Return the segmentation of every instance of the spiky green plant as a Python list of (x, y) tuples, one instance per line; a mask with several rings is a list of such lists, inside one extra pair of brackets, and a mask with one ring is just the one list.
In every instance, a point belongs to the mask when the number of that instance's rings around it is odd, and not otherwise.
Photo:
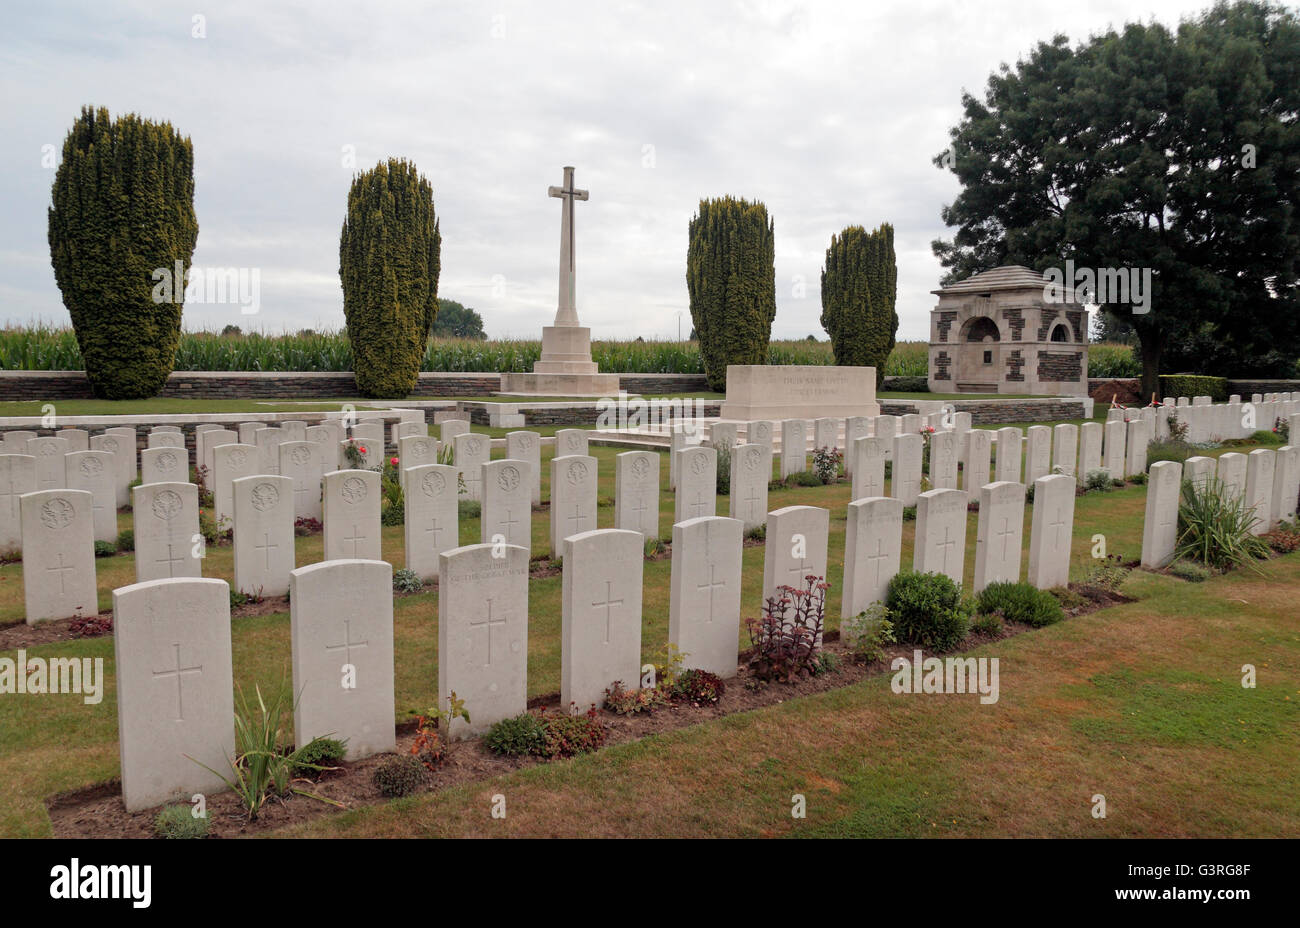
[(1184, 559), (1222, 570), (1245, 566), (1258, 571), (1256, 560), (1268, 557), (1268, 545), (1250, 531), (1257, 518), (1252, 508), (1247, 506), (1241, 494), (1225, 492), (1224, 482), (1216, 477), (1201, 481), (1187, 481), (1183, 483), (1178, 518), (1178, 536), (1173, 559)]

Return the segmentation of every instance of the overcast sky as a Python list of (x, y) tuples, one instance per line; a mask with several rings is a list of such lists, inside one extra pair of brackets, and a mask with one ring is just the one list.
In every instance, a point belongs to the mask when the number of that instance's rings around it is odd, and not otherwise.
[(274, 332), (343, 326), (337, 245), (352, 173), (393, 155), (411, 158), (430, 179), (443, 235), (440, 294), (480, 310), (490, 337), (536, 337), (555, 315), (560, 201), (546, 196), (569, 164), (592, 198), (576, 205), (578, 314), (598, 338), (673, 337), (690, 332), (685, 266), (688, 224), (701, 198), (730, 194), (764, 201), (775, 221), (778, 308), (773, 337), (826, 336), (820, 325), (819, 273), (830, 236), (847, 225), (892, 222), (897, 232), (899, 339), (925, 338), (940, 270), (930, 240), (947, 235), (939, 210), (958, 193), (954, 178), (931, 164), (958, 119), (963, 88), (981, 95), (989, 74), (1060, 31), (1075, 41), (1124, 21), (1157, 19), (1171, 26), (1210, 5), (1208, 0), (937, 2), (710, 2), (507, 2), (111, 2), (8, 4), (0, 48), (4, 95), (0, 120), (0, 322), (68, 322), (49, 262), (46, 215), (54, 172), (45, 145), (57, 152), (83, 103), (168, 121), (193, 139), (196, 166), (197, 266), (256, 268), (260, 274), (260, 312), (248, 316), (236, 305), (185, 305), (186, 328), (219, 328), (228, 323)]

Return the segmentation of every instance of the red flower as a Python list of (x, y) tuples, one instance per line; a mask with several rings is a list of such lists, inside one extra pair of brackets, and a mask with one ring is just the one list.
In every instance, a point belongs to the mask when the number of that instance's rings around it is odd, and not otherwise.
[(390, 462), (393, 466), (397, 466), (399, 458), (395, 456), (391, 458)]
[(359, 451), (363, 454), (367, 454), (368, 452), (366, 447), (364, 446), (359, 446)]

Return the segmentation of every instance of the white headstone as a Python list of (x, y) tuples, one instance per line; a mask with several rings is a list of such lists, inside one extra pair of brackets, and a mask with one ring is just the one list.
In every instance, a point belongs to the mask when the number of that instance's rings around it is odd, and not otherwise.
[(820, 417), (813, 420), (814, 449), (825, 448), (834, 449), (839, 447), (839, 439), (840, 431), (843, 420), (829, 417)]
[(1126, 461), (1125, 468), (1126, 476), (1146, 473), (1147, 453), (1147, 448), (1149, 441), (1149, 427), (1145, 420), (1138, 419), (1127, 423), (1126, 448)]
[(1162, 461), (1153, 464), (1150, 470), (1147, 485), (1141, 561), (1142, 566), (1160, 568), (1172, 561), (1176, 543), (1182, 466), (1177, 461)]
[(55, 436), (67, 440), (69, 444), (69, 451), (74, 452), (90, 450), (89, 445), (89, 432), (79, 428), (64, 428), (56, 431)]
[(729, 505), (729, 516), (742, 522), (746, 532), (766, 524), (768, 509), (768, 488), (772, 471), (772, 450), (770, 446), (755, 444), (742, 444), (733, 449), (730, 464), (731, 469)]
[(991, 447), (994, 433), (987, 429), (971, 429), (967, 438), (967, 450), (963, 480), (963, 488), (966, 492), (969, 501), (978, 500), (982, 487), (991, 481)]
[(556, 444), (555, 456), (577, 455), (588, 456), (588, 442), (589, 434), (588, 430), (569, 428), (557, 430), (555, 434)]
[(1112, 479), (1123, 479), (1125, 475), (1125, 442), (1127, 425), (1122, 421), (1106, 422), (1104, 429), (1103, 466)]
[[(117, 495), (117, 504), (119, 508), (127, 505), (130, 499), (129, 486), (138, 478), (137, 435), (135, 428), (125, 427), (110, 427), (100, 437), (99, 450), (111, 451), (115, 456), (114, 462), (118, 472)], [(211, 487), (211, 475), (207, 485)]]
[(290, 583), (291, 638), (294, 692), (297, 698), (293, 719), (296, 742), (300, 747), (321, 736), (345, 741), (349, 761), (396, 749), (395, 721), (392, 566), (384, 561), (348, 559), (321, 562), (293, 570)]
[(774, 441), (777, 425), (769, 420), (757, 420), (746, 423), (746, 443), (767, 445), (770, 449), (774, 447)]
[(873, 436), (886, 441), (887, 457), (892, 460), (894, 446), (893, 439), (902, 432), (902, 425), (900, 417), (889, 415), (875, 416)]
[(1076, 476), (1076, 466), (1078, 446), (1079, 426), (1069, 423), (1062, 423), (1053, 428), (1053, 470), (1059, 474), (1072, 477)]
[(221, 776), (233, 776), (230, 765), (235, 755), (233, 686), (229, 585), (222, 579), (179, 578), (154, 580), (122, 587), (113, 592), (114, 642), (118, 728), (123, 802), (132, 813), (175, 799), (189, 801), (194, 794), (215, 794), (228, 789)]
[(640, 532), (606, 529), (577, 534), (564, 538), (562, 597), (561, 705), (584, 711), (590, 706), (601, 707), (605, 690), (618, 680), (625, 689), (636, 689), (639, 684), (642, 608), (643, 538)]
[(238, 424), (237, 429), (239, 437), (239, 443), (244, 444), (256, 445), (255, 436), (256, 431), (262, 428), (266, 427), (265, 423), (259, 422), (246, 422)]
[(639, 532), (646, 539), (659, 537), (659, 468), (660, 454), (648, 451), (630, 451), (617, 454), (615, 468), (615, 526), (619, 529)]
[(206, 469), (205, 484), (210, 490), (213, 486), (215, 475), (215, 466), (214, 462), (215, 448), (221, 445), (238, 443), (238, 433), (232, 430), (220, 429), (204, 433), (203, 458), (197, 462)]
[(844, 453), (844, 465), (846, 477), (851, 477), (853, 472), (853, 450), (857, 439), (872, 436), (872, 418), (867, 416), (852, 416), (845, 419)]
[(213, 488), (214, 498), (214, 518), (218, 529), (224, 531), (232, 526), (234, 517), (233, 480), (257, 474), (259, 461), (256, 446), (240, 443), (216, 446), (213, 450), (214, 470)]
[(322, 488), (322, 478), (326, 470), (323, 444), (302, 440), (282, 442), (279, 446), (279, 474), (290, 478), (292, 482), (295, 518), (310, 518), (320, 521), (323, 517)]
[(674, 522), (716, 515), (717, 453), (715, 449), (701, 445), (684, 449), (675, 453), (677, 457), (678, 485), (674, 497)]
[(1068, 586), (1076, 484), (1074, 478), (1061, 474), (1039, 478), (1035, 483), (1027, 582), (1041, 589)]
[(111, 453), (104, 451), (82, 451), (65, 454), (66, 479), (64, 484), (71, 489), (88, 491), (93, 495), (92, 507), (95, 541), (115, 542), (118, 536), (116, 512), (115, 468)]
[(280, 428), (282, 432), (283, 440), (287, 442), (306, 441), (306, 434), (307, 422), (300, 420), (287, 420), (280, 423)]
[(156, 429), (149, 433), (147, 440), (147, 448), (154, 448), (165, 447), (186, 448), (183, 434), (178, 431), (160, 431)]
[(27, 624), (32, 625), (44, 620), (97, 615), (98, 609), (93, 544), (94, 540), (93, 497), (89, 492), (64, 489), (34, 491), (19, 497), (23, 548), (23, 581)]
[(472, 720), (453, 719), (449, 736), (454, 739), (482, 732), (498, 721), (522, 714), (526, 709), (528, 650), (528, 551), (520, 547), (481, 545), (458, 547), (440, 554), (438, 610), (438, 700), (445, 707), (452, 692), (465, 701)]
[(552, 553), (562, 556), (564, 537), (597, 529), (597, 460), (590, 456), (560, 456), (551, 459), (550, 510), (550, 539)]
[(19, 501), (21, 495), (36, 491), (35, 459), (32, 455), (1, 453), (0, 458), (0, 554), (20, 553), (22, 549), (21, 511)]
[(806, 471), (808, 467), (807, 458), (807, 422), (801, 419), (782, 420), (781, 478), (783, 479), (792, 474)]
[(527, 462), (530, 466), (531, 482), (531, 501), (533, 505), (541, 505), (541, 439), (539, 433), (532, 431), (513, 431), (506, 434), (506, 457)]
[(1103, 425), (1097, 422), (1084, 422), (1080, 427), (1080, 444), (1078, 473), (1081, 479), (1086, 479), (1091, 472), (1102, 469)]
[(37, 437), (37, 432), (29, 430), (15, 429), (3, 433), (4, 453), (27, 454), (27, 442), (31, 439)]
[(962, 582), (964, 565), (967, 501), (965, 493), (952, 490), (932, 490), (920, 494), (918, 498), (914, 555), (914, 570), (923, 573), (943, 573), (960, 586)]
[(1190, 482), (1200, 490), (1204, 490), (1216, 476), (1217, 462), (1215, 458), (1203, 456), (1191, 456), (1186, 459), (1183, 465), (1182, 478), (1184, 482)]
[(405, 490), (406, 469), (439, 463), (440, 441), (427, 435), (411, 435), (399, 438), (397, 443), (400, 481)]
[(919, 433), (906, 432), (896, 436), (893, 440), (893, 459), (891, 467), (890, 496), (900, 499), (905, 507), (915, 505), (920, 491), (923, 448), (923, 439)]
[(37, 485), (40, 490), (65, 488), (65, 480), (66, 476), (64, 456), (69, 450), (67, 440), (51, 437), (36, 437), (27, 442), (27, 453), (35, 457)]
[(841, 618), (848, 619), (863, 611), (873, 603), (885, 600), (890, 582), (900, 567), (902, 520), (902, 504), (900, 500), (880, 496), (857, 499), (848, 504)]
[(283, 596), (289, 589), (289, 575), (295, 566), (294, 527), (292, 481), (286, 477), (259, 474), (234, 480), (232, 486), (234, 501), (234, 588), (238, 593)]
[(1026, 485), (1032, 485), (1038, 478), (1051, 473), (1051, 449), (1052, 429), (1045, 426), (1030, 426), (1027, 430), (1026, 450), (1024, 476)]
[(195, 484), (182, 482), (145, 484), (134, 487), (132, 507), (136, 582), (152, 580), (201, 576), (203, 545), (199, 534), (198, 489)]
[(1249, 529), (1253, 535), (1262, 535), (1270, 530), (1273, 505), (1272, 499), (1275, 477), (1275, 450), (1266, 448), (1252, 450), (1247, 457), (1247, 472), (1245, 494), (1245, 502), (1248, 512), (1252, 515), (1254, 520)]
[(468, 433), (471, 427), (471, 423), (467, 420), (450, 419), (440, 422), (440, 434), (441, 440), (444, 445), (451, 445), (457, 435)]
[(323, 494), (324, 560), (349, 559), (382, 560), (380, 521), (382, 492), (380, 475), (375, 471), (341, 470), (324, 474)]
[(165, 482), (189, 482), (189, 464), (186, 449), (173, 446), (159, 446), (146, 449), (140, 453), (140, 475), (142, 484)]
[(1217, 476), (1222, 485), (1222, 491), (1225, 496), (1235, 496), (1240, 499), (1244, 499), (1246, 479), (1247, 460), (1245, 455), (1233, 451), (1220, 456), (1217, 463)]
[[(1300, 495), (1300, 446), (1285, 445), (1277, 449), (1276, 455), (1271, 519), (1272, 523), (1295, 522), (1297, 513), (1297, 500)], [(0, 471), (0, 481), (4, 474)]]
[(958, 434), (951, 430), (934, 432), (930, 437), (930, 481), (932, 489), (956, 489), (958, 484), (958, 463), (960, 442)]
[(456, 468), (449, 465), (431, 464), (410, 468), (406, 476), (404, 534), (405, 566), (426, 580), (437, 576), (439, 567), (438, 556), (459, 546), (458, 535), (458, 493)]
[(255, 431), (254, 438), (258, 451), (260, 473), (275, 475), (279, 475), (279, 445), (284, 439), (282, 431), (278, 428), (263, 428)]
[(997, 482), (1020, 482), (1022, 471), (1021, 465), (1022, 453), (1022, 431), (1015, 427), (1006, 427), (997, 430), (996, 435), (997, 444), (996, 449), (995, 476)]
[(880, 497), (885, 495), (885, 468), (889, 447), (893, 440), (880, 437), (857, 438), (849, 447), (852, 460), (852, 480), (851, 499), (856, 500), (872, 497)]
[(764, 550), (764, 576), (761, 602), (781, 597), (780, 588), (786, 586), (803, 590), (806, 576), (815, 576), (827, 580), (827, 553), (829, 533), (829, 509), (809, 506), (790, 506), (769, 512)]
[(704, 670), (725, 678), (736, 676), (739, 647), (743, 524), (738, 520), (721, 517), (706, 517), (676, 523), (673, 527), (673, 538), (670, 589), (669, 641), (685, 654), (684, 668)]
[(467, 500), (482, 500), (482, 465), (490, 461), (490, 440), (485, 434), (463, 433), (454, 438), (454, 461), (464, 480)]
[(998, 481), (987, 485), (981, 489), (977, 528), (973, 590), (977, 593), (993, 582), (1019, 583), (1024, 520), (1025, 490), (1024, 484)]
[(501, 459), (482, 464), (481, 476), (483, 495), (480, 524), (480, 542), (485, 543), (504, 543), (523, 547), (531, 552), (531, 479), (528, 462), (508, 459)]

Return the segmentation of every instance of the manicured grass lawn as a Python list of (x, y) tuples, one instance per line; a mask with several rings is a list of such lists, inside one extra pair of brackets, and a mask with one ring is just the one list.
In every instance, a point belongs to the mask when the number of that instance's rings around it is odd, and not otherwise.
[[(975, 695), (895, 695), (886, 674), (843, 688), (434, 794), (315, 820), (290, 832), (296, 835), (373, 837), (530, 836), (1141, 837), (1228, 836), (1294, 837), (1300, 830), (1300, 620), (1289, 604), (1300, 594), (1300, 554), (1267, 563), (1260, 577), (1244, 571), (1194, 586), (1166, 576), (1134, 575), (1129, 590), (1146, 598), (970, 651), (1000, 660), (1000, 700), (983, 706)], [(1242, 688), (1240, 668), (1248, 662), (1259, 668), (1258, 687)], [(806, 796), (807, 818), (791, 818), (792, 795)], [(504, 820), (489, 815), (493, 795), (507, 799)], [(1091, 816), (1096, 794), (1106, 798), (1106, 818)]]

